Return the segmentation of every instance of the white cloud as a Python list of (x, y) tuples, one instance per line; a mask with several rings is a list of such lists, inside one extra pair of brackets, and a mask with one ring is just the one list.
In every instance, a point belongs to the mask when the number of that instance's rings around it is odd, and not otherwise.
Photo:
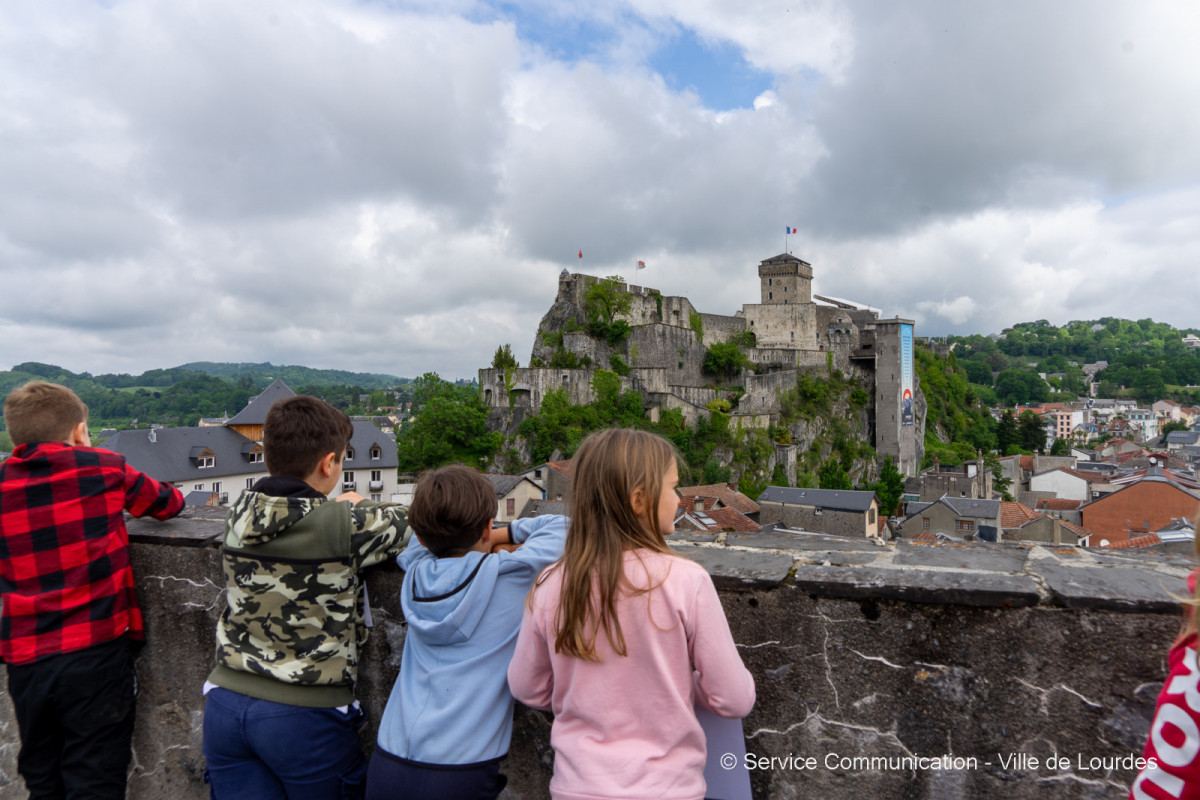
[[(537, 321), (553, 301), (560, 268), (630, 277), (637, 258), (651, 265), (638, 280), (719, 314), (757, 299), (756, 264), (782, 250), (784, 225), (801, 227), (788, 246), (814, 265), (816, 290), (918, 319), (920, 333), (995, 331), (1021, 320), (1130, 316), (1194, 326), (1200, 249), (1200, 72), (1193, 68), (1200, 9), (1184, 3), (796, 4), (607, 0), (583, 6), (528, 0), (518, 7), (472, 1), (380, 3), (341, 0), (15, 1), (0, 6), (0, 140), (0, 367), (35, 359), (87, 371), (138, 371), (201, 359), (287, 362), (413, 375), (430, 370), (466, 378), (505, 341), (526, 359)], [(687, 73), (670, 82), (647, 67), (655, 48), (685, 29), (705, 41), (732, 45), (774, 81), (748, 108), (718, 112), (705, 106)], [(527, 20), (612, 33), (586, 55), (521, 38)]]

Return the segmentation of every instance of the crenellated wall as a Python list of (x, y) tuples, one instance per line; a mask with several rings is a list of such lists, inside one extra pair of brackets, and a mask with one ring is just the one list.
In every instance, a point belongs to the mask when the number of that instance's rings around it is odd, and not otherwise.
[[(837, 536), (729, 533), (672, 536), (675, 551), (704, 565), (714, 577), (737, 644), (758, 685), (758, 703), (744, 723), (747, 748), (758, 766), (750, 776), (755, 798), (831, 797), (928, 798), (1125, 798), (1134, 773), (1127, 762), (1141, 753), (1153, 705), (1164, 676), (1166, 649), (1178, 630), (1178, 610), (1169, 593), (1182, 591), (1191, 560), (1177, 556), (1150, 556), (1024, 545), (925, 545), (903, 542), (883, 546)], [(131, 521), (134, 562), (150, 643), (138, 660), (140, 695), (129, 796), (138, 800), (200, 800), (207, 797), (201, 755), (202, 683), (212, 664), (213, 630), (223, 599), (217, 543), (222, 523), (220, 509), (188, 509), (182, 518), (165, 523)], [(398, 668), (405, 627), (398, 611), (399, 570), (386, 564), (367, 573), (375, 624), (360, 673), (359, 697), (370, 712), (369, 742)], [(549, 714), (518, 708), (512, 750), (503, 767), (510, 779), (508, 799), (546, 798), (553, 758)], [(0, 798), (26, 797), (15, 769), (16, 734), (7, 693), (0, 695)]]

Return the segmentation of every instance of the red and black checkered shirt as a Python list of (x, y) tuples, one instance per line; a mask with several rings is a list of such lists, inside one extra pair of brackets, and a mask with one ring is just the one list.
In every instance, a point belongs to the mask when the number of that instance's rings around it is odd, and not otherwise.
[(142, 617), (137, 602), (123, 511), (164, 520), (177, 514), (185, 505), (180, 491), (127, 466), (124, 457), (106, 450), (43, 442), (19, 445), (0, 467), (0, 595), (3, 605), (0, 615), (0, 660), (16, 664), (32, 662), (52, 655), (74, 651), (124, 636), (143, 639)]

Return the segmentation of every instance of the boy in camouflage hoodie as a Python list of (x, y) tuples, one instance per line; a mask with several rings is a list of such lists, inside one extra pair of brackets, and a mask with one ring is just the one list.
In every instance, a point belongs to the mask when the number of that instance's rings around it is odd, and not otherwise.
[(411, 536), (403, 506), (370, 503), (351, 491), (332, 500), (327, 497), (340, 483), (342, 459), (354, 429), (347, 415), (312, 397), (296, 396), (277, 402), (267, 413), (262, 437), (269, 477), (259, 481), (229, 509), (222, 557), (227, 585), (227, 605), (217, 625), (217, 664), (206, 684), (203, 750), (215, 798), (337, 798), (362, 796), (366, 763), (357, 742), (364, 715), (353, 695), (359, 654), (366, 637), (361, 569), (396, 556)]

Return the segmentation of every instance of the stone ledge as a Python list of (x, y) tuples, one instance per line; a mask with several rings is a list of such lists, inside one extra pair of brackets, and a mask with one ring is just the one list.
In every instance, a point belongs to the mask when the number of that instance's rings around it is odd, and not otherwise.
[(797, 587), (816, 595), (856, 599), (891, 599), (912, 602), (1010, 608), (1037, 605), (1041, 598), (1036, 582), (1030, 576), (961, 571), (935, 571), (906, 568), (871, 568), (798, 565), (793, 579)]
[[(702, 565), (721, 588), (767, 589), (790, 583), (813, 595), (837, 598), (905, 600), (909, 602), (984, 607), (1018, 607), (1034, 605), (1176, 615), (1192, 560), (1178, 555), (1154, 555), (1024, 543), (931, 543), (902, 540), (882, 546), (871, 541), (822, 534), (775, 532), (759, 533), (679, 533), (668, 538), (673, 551)], [(226, 509), (211, 507), (188, 507), (178, 518), (164, 522), (127, 518), (131, 541), (136, 543), (198, 548), (219, 546)]]

